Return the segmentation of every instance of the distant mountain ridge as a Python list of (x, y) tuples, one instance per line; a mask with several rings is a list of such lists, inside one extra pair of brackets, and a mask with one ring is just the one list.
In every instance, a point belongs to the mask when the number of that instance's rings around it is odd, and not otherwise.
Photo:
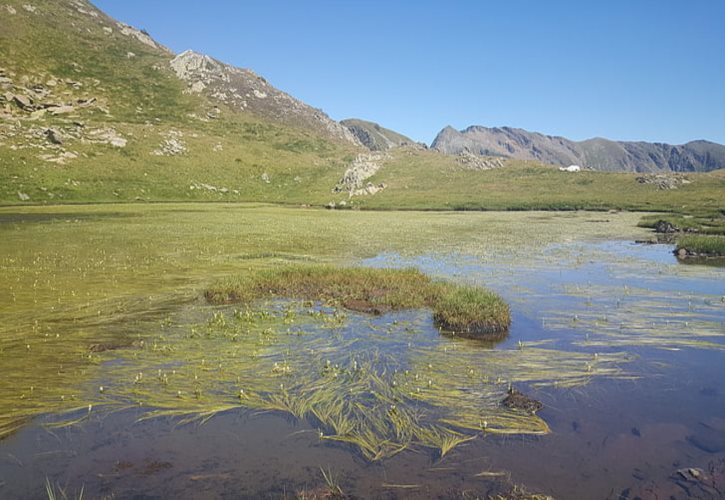
[(359, 119), (346, 119), (339, 122), (349, 129), (363, 145), (372, 151), (384, 151), (405, 146), (415, 146), (426, 147), (397, 132), (383, 127), (376, 123)]
[(431, 148), (442, 153), (454, 155), (468, 153), (484, 156), (500, 156), (566, 166), (576, 164), (586, 168), (604, 171), (654, 172), (661, 171), (692, 172), (709, 171), (725, 168), (725, 146), (704, 140), (693, 141), (682, 145), (674, 145), (659, 143), (616, 141), (603, 138), (595, 138), (582, 141), (573, 141), (563, 137), (551, 136), (510, 127), (491, 128), (482, 126), (472, 126), (460, 131), (448, 126), (441, 131), (432, 143)]

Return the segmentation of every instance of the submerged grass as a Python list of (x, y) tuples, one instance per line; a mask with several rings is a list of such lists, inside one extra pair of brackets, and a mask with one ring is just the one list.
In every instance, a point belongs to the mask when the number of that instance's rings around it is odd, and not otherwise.
[(350, 310), (380, 314), (384, 312), (418, 308), (429, 308), (433, 309), (435, 322), (445, 330), (464, 335), (493, 337), (504, 336), (510, 324), (510, 311), (508, 305), (496, 294), (480, 287), (464, 286), (434, 281), (416, 269), (337, 268), (330, 266), (301, 266), (297, 265), (248, 273), (230, 281), (223, 282), (207, 290), (206, 296), (212, 303), (240, 303), (249, 304), (256, 300), (272, 297), (284, 297), (327, 302), (341, 305)]
[[(252, 309), (233, 309), (228, 306), (214, 307), (205, 323), (172, 326), (162, 335), (149, 338), (143, 348), (108, 357), (117, 360), (106, 367), (103, 398), (107, 405), (148, 408), (147, 417), (169, 416), (180, 418), (182, 422), (204, 422), (219, 412), (242, 408), (262, 412), (282, 412), (307, 421), (319, 428), (320, 442), (350, 445), (369, 461), (378, 461), (415, 447), (434, 449), (441, 458), (459, 445), (483, 434), (546, 434), (549, 430), (545, 422), (535, 414), (503, 407), (501, 402), (511, 384), (576, 386), (586, 384), (594, 377), (628, 378), (621, 365), (631, 361), (626, 355), (609, 353), (593, 359), (591, 355), (531, 347), (508, 350), (482, 350), (475, 341), (441, 337), (422, 311), (398, 313), (393, 317), (341, 316), (337, 309), (317, 304), (277, 301)], [(388, 325), (384, 332), (377, 331), (381, 325)]]
[(666, 350), (679, 350), (684, 348), (725, 349), (725, 330), (723, 322), (725, 303), (720, 296), (687, 293), (669, 290), (654, 290), (626, 286), (590, 285), (565, 286), (558, 292), (569, 298), (570, 310), (547, 311), (543, 321), (546, 328), (558, 330), (573, 330), (582, 335), (572, 341), (575, 345), (599, 348), (633, 346), (645, 346)]

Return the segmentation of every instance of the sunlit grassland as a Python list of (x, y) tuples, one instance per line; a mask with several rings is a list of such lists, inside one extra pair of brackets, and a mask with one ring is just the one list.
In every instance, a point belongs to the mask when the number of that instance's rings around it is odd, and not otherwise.
[(709, 213), (718, 216), (722, 207), (722, 194), (725, 190), (725, 175), (721, 170), (705, 174), (687, 174), (692, 182), (673, 190), (661, 190), (650, 184), (640, 184), (635, 179), (640, 174), (585, 171), (573, 174), (559, 171), (556, 167), (525, 161), (507, 160), (505, 168), (485, 171), (468, 170), (456, 162), (455, 157), (445, 157), (431, 151), (399, 151), (371, 181), (385, 182), (388, 188), (378, 195), (360, 201), (365, 207), (376, 208), (452, 209), (459, 210), (573, 210), (578, 209), (601, 210), (615, 209), (685, 213)]
[[(329, 201), (331, 188), (337, 183), (353, 153), (344, 147), (321, 139), (309, 133), (246, 116), (227, 113), (223, 121), (146, 124), (126, 123), (110, 124), (130, 142), (122, 149), (101, 145), (74, 143), (67, 148), (81, 156), (62, 166), (40, 160), (39, 155), (47, 152), (32, 147), (13, 150), (9, 146), (25, 143), (25, 138), (11, 139), (0, 145), (0, 159), (3, 164), (0, 187), (0, 199), (5, 203), (20, 203), (17, 192), (28, 194), (31, 204), (44, 204), (100, 202), (174, 201), (262, 201), (293, 204), (312, 203), (321, 205)], [(170, 129), (181, 132), (188, 151), (183, 155), (171, 157), (153, 155)]]
[[(19, 11), (21, 15), (3, 15), (2, 50), (2, 66), (9, 71), (32, 78), (41, 76), (44, 83), (49, 76), (80, 81), (81, 92), (108, 102), (111, 113), (107, 119), (112, 122), (143, 123), (148, 120), (184, 121), (190, 113), (198, 110), (199, 100), (182, 93), (183, 85), (168, 68), (168, 54), (140, 43), (132, 37), (122, 35), (113, 20), (105, 16), (97, 18), (81, 15), (67, 2), (58, 2), (54, 0), (37, 0), (33, 4), (37, 11), (30, 15), (24, 14), (22, 0), (9, 0), (9, 4)], [(112, 27), (113, 33), (103, 31), (103, 26)], [(126, 55), (130, 52), (135, 53), (133, 58)]]

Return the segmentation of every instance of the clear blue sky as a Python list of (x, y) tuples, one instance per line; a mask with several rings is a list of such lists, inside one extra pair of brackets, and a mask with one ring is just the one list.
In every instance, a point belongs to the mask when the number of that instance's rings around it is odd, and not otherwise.
[(725, 143), (725, 0), (703, 0), (513, 1), (287, 0), (92, 0), (100, 8), (116, 18), (149, 31), (152, 36), (178, 53), (190, 47), (233, 65), (253, 69), (277, 87), (326, 112), (335, 119), (354, 117), (372, 120), (428, 144), (445, 124), (460, 129), (473, 124), (518, 127), (579, 140), (597, 136), (619, 139), (680, 143), (699, 138)]

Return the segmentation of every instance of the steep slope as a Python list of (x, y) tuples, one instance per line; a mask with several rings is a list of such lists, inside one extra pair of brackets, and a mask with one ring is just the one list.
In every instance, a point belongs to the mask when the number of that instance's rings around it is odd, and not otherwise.
[(347, 119), (339, 122), (349, 129), (363, 145), (372, 151), (385, 151), (396, 148), (406, 146), (414, 146), (425, 147), (407, 137), (392, 130), (383, 127), (376, 123), (358, 119)]
[(7, 0), (0, 5), (0, 203), (50, 203), (76, 201), (181, 200), (196, 199), (304, 202), (324, 200), (362, 147), (345, 127), (313, 108), (276, 89), (249, 71), (232, 68), (199, 54), (189, 53), (176, 57), (146, 33), (111, 19), (85, 0)]
[(299, 100), (271, 86), (267, 81), (250, 70), (237, 68), (223, 63), (206, 55), (189, 50), (175, 57), (171, 62), (171, 67), (179, 78), (188, 84), (188, 92), (204, 94), (210, 98), (237, 110), (251, 112), (262, 118), (310, 130), (332, 139), (346, 141), (353, 144), (359, 144), (354, 135), (344, 126), (331, 119), (322, 111), (311, 107)]
[(495, 128), (472, 126), (460, 132), (448, 126), (440, 132), (430, 147), (445, 154), (459, 154), (465, 152), (478, 155), (501, 156), (524, 160), (534, 160), (557, 165), (567, 165), (576, 164), (596, 170), (645, 172), (666, 171), (686, 172), (709, 171), (725, 167), (725, 146), (705, 141), (695, 141), (679, 146), (657, 143), (635, 142), (619, 142), (601, 138), (596, 138), (578, 142), (561, 137), (547, 135), (509, 127)]

